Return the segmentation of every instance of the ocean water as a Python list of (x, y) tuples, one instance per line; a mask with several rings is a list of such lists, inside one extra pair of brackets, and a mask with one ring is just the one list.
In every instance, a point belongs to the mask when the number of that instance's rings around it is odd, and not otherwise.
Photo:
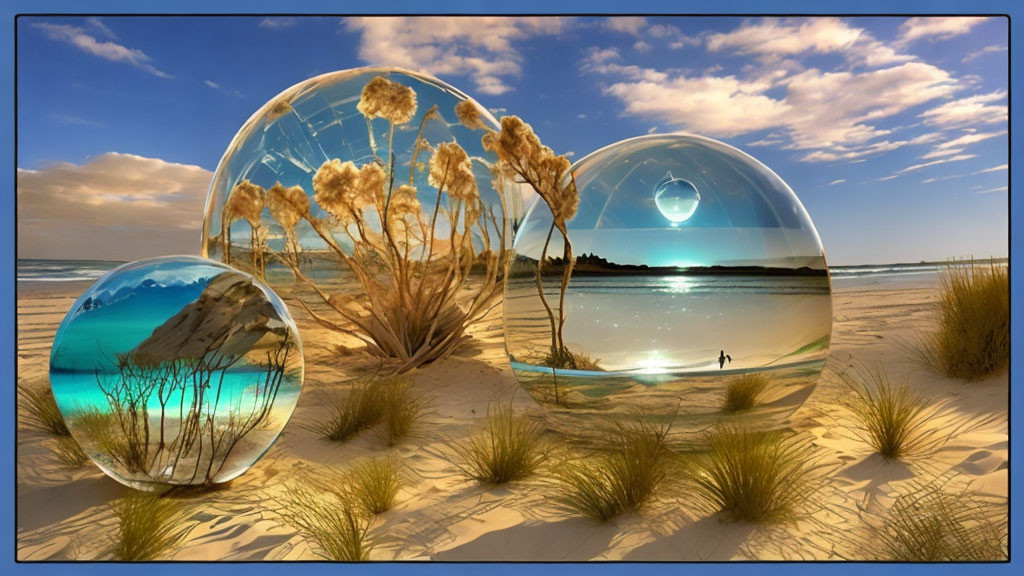
[[(65, 260), (17, 259), (16, 277), (19, 282), (60, 282), (96, 280), (109, 271), (124, 263), (119, 261)], [(830, 274), (833, 280), (844, 280), (850, 278), (887, 276), (913, 274), (934, 274), (946, 267), (946, 263), (903, 263), (876, 265), (834, 266), (830, 267)], [(1005, 264), (1006, 259), (996, 259), (997, 264)], [(317, 270), (321, 275), (327, 272)]]
[[(565, 296), (566, 320), (562, 339), (568, 348), (597, 362), (603, 372), (645, 375), (714, 372), (727, 369), (734, 372), (819, 361), (826, 357), (832, 317), (829, 281), (824, 277), (704, 276), (654, 276), (574, 277)], [(507, 349), (520, 370), (533, 365), (544, 371), (541, 360), (550, 347), (550, 325), (531, 278), (511, 278), (504, 306)], [(553, 280), (545, 282), (545, 295), (557, 313), (559, 283)], [(722, 351), (729, 356), (724, 367), (718, 364)]]

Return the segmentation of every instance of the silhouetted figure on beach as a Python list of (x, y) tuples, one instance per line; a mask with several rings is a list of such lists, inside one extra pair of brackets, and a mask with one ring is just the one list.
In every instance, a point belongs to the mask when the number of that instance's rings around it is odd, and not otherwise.
[(720, 369), (723, 369), (727, 360), (731, 365), (731, 356), (724, 353), (724, 350), (720, 350), (720, 355), (718, 359), (720, 365)]

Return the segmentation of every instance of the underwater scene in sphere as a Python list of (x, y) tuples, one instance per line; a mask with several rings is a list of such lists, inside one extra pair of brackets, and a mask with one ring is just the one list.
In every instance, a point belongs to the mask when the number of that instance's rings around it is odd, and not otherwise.
[(592, 153), (572, 166), (579, 197), (578, 213), (564, 224), (564, 236), (544, 201), (532, 205), (517, 232), (503, 306), (507, 349), (516, 377), (527, 391), (556, 415), (609, 416), (643, 413), (701, 427), (721, 418), (747, 417), (768, 427), (780, 424), (811, 393), (828, 355), (832, 322), (831, 286), (822, 246), (810, 218), (792, 190), (774, 173), (749, 155), (718, 141), (694, 135), (670, 134), (628, 139)]
[(226, 482), (248, 470), (274, 442), (293, 412), (303, 383), (303, 359), (298, 332), (282, 300), (253, 277), (219, 263), (193, 257), (163, 257), (127, 264), (108, 273), (78, 298), (56, 332), (50, 358), (50, 383), (59, 409), (75, 441), (104, 472), (124, 484), (140, 490), (153, 490), (166, 485), (198, 485)]

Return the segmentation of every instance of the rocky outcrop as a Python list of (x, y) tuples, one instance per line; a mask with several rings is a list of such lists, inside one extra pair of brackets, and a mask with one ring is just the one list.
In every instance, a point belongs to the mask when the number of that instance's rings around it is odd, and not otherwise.
[(130, 354), (134, 364), (146, 366), (181, 359), (205, 359), (210, 363), (222, 364), (246, 355), (256, 343), (271, 332), (284, 338), (287, 328), (280, 320), (277, 312), (260, 288), (254, 285), (249, 277), (233, 272), (225, 272), (213, 278), (196, 301), (190, 303), (159, 327)]

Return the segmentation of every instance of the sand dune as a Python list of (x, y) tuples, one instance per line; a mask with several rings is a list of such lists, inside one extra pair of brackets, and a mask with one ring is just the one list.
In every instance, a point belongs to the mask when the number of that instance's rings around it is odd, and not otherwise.
[[(550, 504), (551, 487), (541, 478), (492, 489), (462, 479), (453, 461), (452, 441), (466, 436), (486, 415), (489, 402), (514, 402), (517, 409), (543, 418), (544, 410), (519, 388), (507, 363), (498, 314), (472, 330), (473, 340), (455, 359), (413, 372), (414, 389), (434, 399), (415, 436), (394, 449), (406, 468), (395, 508), (376, 519), (373, 560), (633, 560), (824, 559), (864, 558), (865, 551), (852, 545), (849, 535), (864, 528), (864, 516), (882, 512), (900, 488), (924, 478), (945, 476), (1005, 505), (1007, 493), (1008, 375), (972, 384), (950, 380), (921, 369), (896, 345), (932, 328), (936, 321), (937, 279), (877, 284), (863, 281), (836, 285), (831, 356), (817, 388), (789, 421), (796, 431), (811, 435), (829, 475), (807, 518), (793, 524), (763, 527), (729, 522), (696, 511), (685, 496), (666, 495), (643, 511), (601, 525), (556, 511)], [(247, 473), (219, 489), (179, 493), (187, 509), (188, 538), (172, 555), (173, 560), (317, 560), (308, 543), (280, 518), (281, 498), (301, 473), (319, 466), (345, 467), (356, 459), (385, 453), (384, 445), (370, 433), (342, 445), (319, 439), (307, 425), (326, 416), (325, 397), (346, 390), (354, 378), (374, 369), (376, 361), (344, 348), (354, 343), (320, 329), (293, 308), (302, 330), (308, 380), (293, 418), (271, 450)], [(17, 555), (20, 560), (105, 559), (115, 526), (107, 504), (128, 490), (91, 467), (70, 471), (61, 469), (48, 448), (50, 437), (28, 431), (19, 423), (17, 474)], [(847, 393), (838, 374), (855, 361), (883, 364), (897, 381), (906, 376), (910, 385), (937, 399), (950, 399), (949, 410), (932, 423), (938, 428), (962, 431), (931, 456), (906, 463), (889, 462), (877, 456), (853, 433), (850, 413), (840, 404)], [(49, 345), (60, 320), (84, 285), (18, 289), (18, 387), (46, 385)]]

